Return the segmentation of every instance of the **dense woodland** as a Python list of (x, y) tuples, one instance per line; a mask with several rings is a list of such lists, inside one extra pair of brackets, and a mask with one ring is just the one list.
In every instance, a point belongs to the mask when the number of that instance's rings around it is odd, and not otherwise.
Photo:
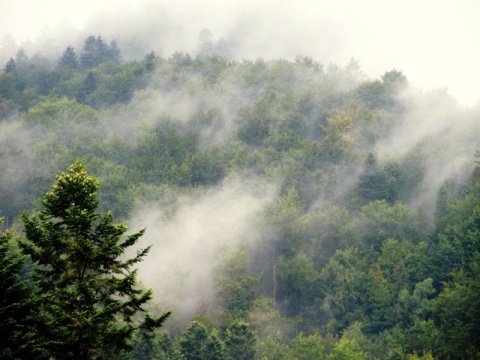
[[(445, 90), (422, 91), (409, 84), (408, 75), (393, 68), (377, 79), (368, 79), (354, 59), (346, 66), (324, 64), (301, 54), (293, 60), (230, 59), (224, 50), (226, 44), (203, 38), (194, 54), (178, 53), (165, 57), (149, 53), (136, 60), (123, 61), (119, 44), (89, 35), (81, 48), (67, 47), (56, 60), (20, 50), (3, 67), (0, 77), (0, 215), (3, 219), (0, 250), (2, 299), (0, 310), (2, 340), (0, 358), (59, 358), (83, 358), (175, 359), (480, 359), (480, 170), (477, 166), (480, 108), (461, 108)], [(114, 245), (127, 230), (113, 221), (127, 224), (144, 203), (162, 210), (166, 222), (175, 215), (182, 201), (194, 202), (215, 189), (228, 186), (235, 178), (259, 198), (270, 194), (251, 222), (253, 242), (243, 236), (236, 238), (224, 229), (229, 245), (219, 248), (212, 280), (214, 296), (196, 303), (189, 313), (177, 308), (176, 290), (183, 287), (181, 275), (168, 292), (143, 290), (142, 281), (134, 276), (113, 289), (110, 294), (126, 292), (138, 300), (138, 305), (114, 300), (118, 310), (89, 322), (91, 352), (73, 349), (75, 341), (64, 336), (72, 330), (70, 304), (78, 300), (71, 286), (49, 294), (49, 284), (41, 278), (48, 274), (60, 288), (76, 268), (64, 268), (65, 273), (51, 274), (57, 259), (74, 257), (73, 248), (94, 233), (111, 248), (97, 243), (95, 251), (116, 257), (143, 235), (143, 230), (128, 237), (122, 245)], [(91, 273), (101, 277), (121, 266), (142, 268), (142, 260), (151, 256), (146, 248), (132, 262), (106, 263), (104, 259), (92, 265)], [(86, 185), (59, 192), (67, 168), (84, 176)], [(97, 199), (97, 183), (85, 174), (84, 167), (99, 180), (98, 201), (80, 207), (82, 191)], [(40, 326), (57, 320), (58, 331), (47, 331)], [(136, 310), (154, 314), (141, 321), (135, 318)], [(104, 286), (90, 280), (81, 286), (97, 286), (99, 293)], [(152, 248), (168, 252), (159, 240)], [(122, 321), (140, 323), (125, 330)], [(45, 308), (40, 321), (34, 309)], [(74, 241), (59, 249), (55, 242)], [(84, 223), (96, 230), (84, 230)]]

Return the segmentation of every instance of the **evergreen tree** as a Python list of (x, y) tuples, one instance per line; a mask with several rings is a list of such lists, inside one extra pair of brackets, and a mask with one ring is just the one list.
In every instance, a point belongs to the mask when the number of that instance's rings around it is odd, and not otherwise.
[(96, 38), (93, 36), (89, 36), (84, 40), (83, 51), (83, 52), (80, 57), (82, 69), (88, 69), (98, 65), (96, 58), (97, 58), (96, 53), (97, 53), (96, 48)]
[[(27, 257), (16, 250), (14, 244), (11, 232), (7, 231), (0, 233), (0, 292), (1, 296), (0, 301), (0, 340), (0, 359), (26, 358), (35, 353), (35, 349), (37, 345), (31, 337), (31, 332), (28, 328), (32, 326), (31, 317), (35, 304), (35, 299), (32, 286), (29, 282), (21, 279), (21, 273), (27, 259)], [(0, 226), (3, 221), (0, 218)]]
[(379, 166), (374, 155), (370, 153), (367, 157), (364, 166), (364, 171), (359, 178), (359, 183), (356, 190), (356, 194), (361, 204), (364, 205), (369, 202), (379, 200), (386, 200), (389, 204), (393, 204), (399, 200), (401, 191), (405, 183), (406, 175), (397, 163), (391, 163), (383, 167)]
[(78, 61), (77, 56), (73, 47), (69, 46), (68, 46), (63, 53), (62, 57), (59, 60), (58, 66), (61, 68), (72, 70), (76, 70), (77, 69), (79, 65)]
[(83, 48), (83, 52), (80, 57), (82, 69), (89, 69), (97, 66), (105, 62), (111, 61), (116, 64), (119, 64), (121, 59), (120, 50), (116, 41), (112, 41), (109, 45), (103, 40), (101, 36), (96, 37), (90, 36), (85, 39)]
[(112, 41), (111, 41), (109, 46), (108, 47), (107, 52), (108, 56), (108, 60), (109, 60), (116, 64), (119, 64), (121, 60), (121, 52), (119, 46), (118, 48), (118, 43), (114, 40)]
[(249, 360), (254, 358), (255, 352), (255, 344), (256, 342), (255, 335), (250, 329), (248, 324), (242, 321), (235, 321), (225, 330), (225, 341), (228, 353), (232, 359), (245, 360)]
[(7, 73), (11, 73), (15, 71), (16, 69), (16, 64), (14, 59), (12, 58), (10, 58), (8, 62), (6, 64), (4, 68), (4, 72)]
[(17, 52), (15, 58), (16, 63), (17, 65), (25, 67), (29, 62), (29, 58), (26, 52), (23, 48), (20, 48)]
[[(58, 175), (52, 189), (44, 195), (43, 203), (44, 209), (37, 214), (30, 217), (24, 214), (23, 219), (27, 241), (21, 241), (21, 246), (34, 262), (33, 277), (38, 287), (41, 305), (37, 310), (38, 317), (44, 324), (37, 335), (47, 343), (47, 355), (55, 358), (90, 359), (115, 356), (130, 348), (129, 341), (137, 329), (150, 330), (161, 326), (170, 313), (166, 313), (156, 319), (146, 314), (143, 306), (152, 296), (151, 290), (140, 290), (136, 288), (136, 271), (132, 267), (143, 259), (149, 251), (149, 247), (138, 251), (136, 256), (130, 259), (120, 259), (127, 249), (136, 243), (145, 230), (123, 237), (128, 228), (122, 224), (115, 224), (113, 216), (109, 211), (105, 216), (95, 212), (98, 206), (97, 193), (100, 183), (93, 177), (88, 175), (82, 163), (78, 161), (69, 167), (67, 172)], [(145, 315), (140, 322), (138, 315)]]
[(76, 95), (76, 99), (78, 103), (87, 104), (93, 106), (95, 105), (95, 98), (89, 97), (89, 95), (93, 93), (97, 88), (97, 82), (95, 74), (91, 71), (89, 71), (82, 84), (78, 90)]
[(151, 72), (155, 69), (155, 63), (156, 57), (155, 52), (152, 51), (146, 55), (143, 60), (143, 61), (145, 68), (146, 71)]
[(185, 332), (180, 338), (179, 341), (182, 352), (186, 359), (191, 360), (221, 360), (226, 358), (225, 353), (224, 345), (223, 343), (214, 332), (209, 332), (207, 328), (202, 324), (196, 321), (193, 321)]

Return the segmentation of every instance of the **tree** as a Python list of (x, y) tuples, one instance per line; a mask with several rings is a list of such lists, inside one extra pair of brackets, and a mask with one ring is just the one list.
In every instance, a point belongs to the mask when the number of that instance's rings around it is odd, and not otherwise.
[(110, 43), (110, 45), (107, 49), (107, 59), (112, 62), (116, 64), (120, 64), (121, 60), (121, 51), (119, 47), (117, 42), (113, 39)]
[(80, 103), (91, 105), (95, 105), (95, 98), (90, 95), (96, 91), (97, 87), (97, 80), (95, 74), (91, 71), (89, 71), (78, 91), (76, 95), (76, 100)]
[(359, 232), (362, 236), (363, 242), (367, 247), (372, 247), (375, 251), (379, 251), (384, 241), (391, 238), (401, 241), (409, 240), (414, 244), (422, 240), (424, 236), (423, 231), (424, 227), (423, 223), (423, 219), (413, 212), (405, 205), (401, 203), (397, 203), (390, 205), (384, 200), (377, 200), (369, 203), (362, 208), (360, 214), (360, 218), (362, 225)]
[(297, 255), (285, 261), (281, 256), (278, 262), (277, 273), (275, 281), (278, 282), (277, 297), (276, 301), (285, 304), (285, 312), (290, 316), (301, 314), (308, 306), (313, 304), (316, 295), (315, 290), (318, 274), (315, 270), (314, 265), (310, 258), (302, 254)]
[[(95, 212), (98, 206), (97, 193), (99, 184), (95, 177), (89, 175), (81, 162), (77, 161), (69, 167), (67, 172), (58, 175), (52, 189), (44, 195), (43, 203), (44, 209), (32, 216), (23, 215), (26, 240), (20, 242), (21, 247), (34, 263), (32, 277), (38, 287), (41, 302), (36, 314), (45, 326), (38, 329), (38, 337), (45, 340), (47, 357), (85, 359), (114, 356), (130, 349), (129, 341), (136, 330), (151, 330), (161, 326), (171, 312), (165, 313), (157, 318), (152, 318), (143, 307), (152, 297), (152, 291), (136, 289), (136, 270), (131, 268), (146, 256), (150, 247), (137, 251), (137, 255), (129, 259), (124, 259), (125, 250), (136, 244), (146, 229), (127, 236), (122, 240), (128, 228), (122, 224), (115, 224), (113, 215), (109, 212), (103, 216)], [(139, 321), (139, 315), (143, 315), (143, 319)]]
[(96, 50), (96, 38), (93, 36), (89, 36), (84, 40), (83, 51), (83, 52), (80, 57), (82, 69), (88, 69), (98, 65), (97, 61)]
[(248, 324), (242, 321), (235, 321), (225, 330), (225, 342), (227, 349), (228, 353), (232, 359), (240, 360), (244, 359), (245, 360), (253, 359), (255, 355), (255, 344), (256, 342), (255, 335), (250, 329)]
[(295, 359), (301, 360), (318, 359), (324, 359), (325, 357), (326, 350), (324, 342), (320, 335), (317, 333), (307, 336), (300, 332), (291, 342), (291, 346), (290, 350)]
[[(453, 281), (445, 283), (444, 289), (433, 302), (434, 320), (442, 334), (441, 348), (437, 350), (439, 354), (442, 358), (456, 359), (477, 359), (480, 354), (480, 269), (479, 254), (475, 253), (476, 261), (473, 261), (470, 268), (458, 271), (453, 274)], [(469, 357), (469, 353), (476, 355)]]
[(186, 359), (191, 360), (221, 360), (226, 358), (225, 353), (224, 344), (218, 337), (215, 332), (209, 332), (206, 326), (196, 321), (192, 321), (189, 327), (179, 339), (179, 341), (182, 352)]
[(367, 358), (364, 352), (361, 351), (356, 341), (354, 340), (350, 340), (343, 338), (338, 342), (332, 353), (327, 356), (327, 360), (366, 360)]
[[(21, 273), (27, 259), (27, 257), (19, 252), (15, 247), (11, 232), (7, 231), (0, 233), (0, 294), (2, 294), (0, 300), (0, 318), (2, 319), (0, 323), (0, 359), (29, 358), (35, 347), (35, 342), (30, 336), (31, 333), (28, 328), (32, 325), (29, 321), (35, 305), (35, 298), (33, 291), (32, 284), (20, 277)], [(2, 223), (2, 219), (0, 219), (0, 226)]]
[(255, 298), (258, 291), (258, 286), (260, 282), (260, 275), (253, 273), (249, 270), (249, 263), (246, 250), (234, 249), (223, 262), (220, 267), (221, 271), (215, 280), (215, 284), (218, 295), (219, 304), (225, 310), (228, 315), (240, 318), (246, 316), (252, 305), (252, 302)]
[(258, 101), (252, 108), (248, 107), (240, 111), (239, 113), (241, 117), (241, 124), (237, 132), (238, 139), (249, 145), (256, 146), (260, 146), (266, 137), (269, 136), (271, 124), (273, 120), (270, 114), (271, 110), (271, 105), (268, 100), (263, 99)]
[(409, 82), (408, 81), (405, 75), (403, 75), (402, 71), (398, 71), (395, 69), (392, 70), (384, 73), (385, 74), (381, 76), (383, 82), (388, 84), (395, 85), (405, 85)]
[(145, 56), (143, 60), (144, 65), (147, 72), (152, 72), (155, 68), (156, 55), (154, 51), (152, 51), (146, 55)]
[(336, 111), (336, 113), (326, 119), (326, 124), (323, 128), (325, 133), (325, 137), (322, 144), (323, 156), (326, 160), (333, 162), (337, 162), (349, 156), (351, 152), (352, 145), (354, 141), (354, 137), (352, 135), (352, 131), (354, 124), (352, 117), (347, 111)]
[(386, 200), (389, 204), (393, 204), (399, 200), (401, 193), (406, 181), (406, 175), (397, 163), (390, 163), (383, 167), (379, 166), (374, 155), (370, 153), (365, 160), (364, 171), (359, 177), (359, 183), (355, 192), (353, 193), (357, 196), (357, 200), (362, 206), (374, 200)]
[(120, 50), (116, 41), (112, 41), (110, 45), (109, 45), (103, 40), (101, 36), (96, 37), (92, 36), (88, 36), (84, 42), (83, 48), (83, 52), (80, 57), (81, 65), (83, 69), (89, 69), (97, 66), (105, 62), (111, 61), (116, 64), (120, 63), (121, 57)]
[(24, 67), (28, 64), (29, 60), (28, 56), (26, 52), (23, 48), (21, 48), (17, 51), (16, 55), (15, 60), (18, 66), (19, 65)]
[(76, 70), (77, 69), (79, 65), (78, 61), (77, 56), (73, 47), (72, 46), (68, 46), (63, 53), (60, 59), (58, 64), (60, 68), (72, 70)]
[(199, 33), (198, 38), (199, 43), (197, 44), (198, 50), (198, 54), (201, 56), (208, 56), (213, 54), (213, 48), (214, 50), (213, 41), (213, 35), (208, 29), (204, 29)]
[(10, 58), (8, 62), (6, 64), (4, 68), (4, 72), (6, 73), (10, 73), (14, 72), (16, 68), (16, 64), (14, 59), (12, 58)]

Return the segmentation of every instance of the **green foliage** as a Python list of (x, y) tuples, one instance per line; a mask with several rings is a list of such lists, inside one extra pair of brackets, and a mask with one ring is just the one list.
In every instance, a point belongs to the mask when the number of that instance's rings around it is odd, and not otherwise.
[(344, 329), (354, 322), (358, 321), (362, 323), (365, 319), (365, 312), (369, 297), (368, 292), (369, 281), (368, 264), (355, 248), (348, 248), (344, 250), (338, 250), (331, 260), (329, 264), (321, 271), (319, 279), (323, 290), (324, 302), (324, 306), (331, 318), (328, 325), (330, 332), (338, 335)]
[(374, 250), (380, 250), (383, 242), (390, 238), (401, 240), (408, 240), (415, 243), (423, 239), (423, 228), (422, 220), (404, 204), (398, 203), (390, 205), (384, 200), (370, 202), (361, 209), (360, 218), (362, 222), (362, 226), (361, 230), (364, 244), (368, 247), (372, 246)]
[(270, 134), (270, 127), (272, 120), (269, 109), (269, 103), (266, 99), (258, 102), (254, 105), (253, 109), (249, 108), (244, 109), (240, 114), (241, 118), (240, 122), (241, 124), (238, 130), (237, 138), (249, 145), (260, 146), (265, 138)]
[(272, 209), (268, 219), (277, 232), (276, 237), (276, 247), (278, 254), (289, 258), (301, 249), (301, 244), (304, 222), (303, 214), (306, 206), (295, 188), (290, 188), (286, 194), (279, 197), (276, 204)]
[(418, 319), (427, 319), (432, 311), (432, 307), (430, 298), (436, 292), (432, 286), (433, 282), (432, 278), (428, 278), (423, 281), (416, 284), (413, 293), (410, 295), (406, 289), (402, 290), (399, 295), (399, 302), (404, 312), (402, 317), (403, 321), (407, 321), (411, 319), (410, 321), (414, 321)]
[(330, 354), (325, 358), (328, 360), (366, 360), (367, 356), (360, 350), (358, 345), (355, 340), (350, 340), (342, 338), (338, 343)]
[(434, 255), (431, 260), (432, 274), (437, 287), (440, 287), (440, 283), (446, 280), (450, 280), (452, 272), (467, 268), (473, 264), (480, 251), (480, 232), (479, 228), (480, 218), (480, 203), (478, 200), (478, 190), (480, 186), (480, 180), (477, 169), (473, 174), (468, 187), (464, 196), (444, 199), (440, 198), (442, 210), (438, 212), (438, 218), (435, 239), (435, 243), (432, 247), (432, 251)]
[(393, 204), (401, 199), (401, 196), (406, 179), (406, 175), (397, 163), (393, 163), (389, 164), (381, 168), (378, 164), (373, 154), (369, 154), (365, 162), (364, 171), (359, 177), (359, 182), (353, 194), (354, 200), (364, 205), (371, 201), (384, 200), (391, 204)]
[(226, 359), (224, 344), (218, 337), (215, 332), (209, 332), (206, 326), (198, 322), (192, 322), (188, 328), (179, 339), (179, 342), (182, 352), (186, 359), (197, 360), (219, 360)]
[(101, 36), (96, 37), (90, 36), (85, 39), (83, 47), (83, 52), (80, 57), (80, 61), (82, 69), (89, 69), (97, 66), (105, 62), (110, 61), (116, 63), (118, 63), (120, 59), (120, 52), (117, 45), (114, 41), (109, 45), (105, 43)]
[(67, 46), (58, 62), (58, 66), (61, 68), (69, 70), (75, 70), (78, 68), (79, 64), (77, 56), (73, 47), (69, 46)]
[(165, 125), (155, 127), (154, 129), (145, 135), (137, 148), (136, 153), (137, 160), (136, 167), (143, 175), (146, 180), (151, 183), (158, 183), (163, 182), (173, 184), (185, 185), (191, 183), (191, 155), (195, 152), (197, 141), (195, 134), (191, 133), (183, 134), (178, 124), (174, 122), (167, 121)]
[(351, 116), (348, 112), (338, 111), (334, 114), (326, 119), (326, 125), (323, 127), (325, 134), (322, 145), (322, 155), (324, 159), (330, 162), (336, 163), (350, 156), (352, 149), (351, 149), (354, 140), (352, 135), (353, 121)]
[(129, 360), (159, 359), (170, 360), (182, 360), (184, 358), (179, 349), (177, 344), (173, 341), (170, 335), (164, 331), (160, 331), (148, 332), (142, 331), (134, 335), (132, 342), (132, 350), (130, 353), (123, 355), (122, 359)]
[(317, 333), (307, 336), (301, 333), (300, 333), (291, 341), (290, 346), (290, 350), (292, 357), (299, 360), (320, 359), (326, 359), (326, 354), (331, 349), (328, 349), (328, 344), (325, 344), (326, 341)]
[(242, 321), (235, 321), (226, 328), (224, 337), (228, 355), (233, 359), (245, 360), (249, 360), (254, 358), (255, 352), (255, 344), (256, 340), (255, 335), (250, 329), (248, 324)]
[[(35, 326), (35, 322), (31, 314), (37, 310), (38, 300), (35, 296), (33, 290), (33, 285), (28, 279), (22, 279), (22, 273), (28, 257), (19, 252), (16, 245), (16, 240), (8, 230), (0, 234), (0, 292), (2, 296), (0, 303), (0, 316), (2, 320), (0, 326), (0, 359), (6, 359), (27, 358), (40, 351), (43, 344), (35, 338), (31, 329)], [(2, 223), (2, 219), (0, 219), (0, 226)]]
[(478, 295), (480, 290), (480, 264), (477, 259), (467, 271), (459, 271), (455, 273), (451, 282), (445, 284), (445, 287), (434, 302), (434, 319), (442, 334), (442, 342), (440, 348), (432, 350), (441, 356), (455, 359), (470, 358), (468, 354), (474, 350), (478, 354), (480, 347), (480, 326), (479, 322), (480, 316), (480, 299)]
[(3, 70), (6, 73), (11, 73), (15, 71), (16, 69), (16, 64), (14, 59), (12, 58), (10, 58), (8, 62), (6, 64)]
[(224, 261), (219, 272), (219, 276), (215, 280), (215, 285), (221, 307), (225, 310), (229, 317), (238, 318), (244, 318), (250, 309), (258, 291), (258, 286), (260, 282), (260, 275), (251, 272), (246, 251), (239, 249), (234, 249), (227, 257)]
[(277, 285), (275, 302), (278, 302), (279, 306), (285, 308), (285, 313), (290, 316), (294, 316), (306, 310), (309, 305), (313, 303), (318, 293), (318, 274), (315, 270), (313, 262), (304, 255), (299, 254), (292, 258), (285, 261), (282, 257), (278, 262), (275, 281)]
[(247, 318), (248, 322), (257, 335), (258, 339), (257, 343), (258, 347), (263, 347), (266, 343), (270, 343), (269, 338), (273, 338), (275, 341), (282, 342), (286, 342), (295, 335), (297, 324), (297, 320), (283, 316), (282, 316), (271, 298), (262, 297), (255, 300), (249, 313)]
[(65, 98), (50, 98), (46, 99), (35, 106), (29, 109), (26, 115), (26, 120), (30, 125), (37, 126), (44, 126), (61, 128), (72, 124), (91, 123), (98, 120), (98, 115), (88, 106), (83, 105), (64, 97)]
[(278, 341), (272, 337), (267, 337), (264, 341), (260, 342), (257, 348), (257, 358), (263, 360), (285, 360), (289, 359), (289, 350), (286, 344), (282, 341)]
[(127, 249), (136, 243), (145, 230), (123, 237), (128, 228), (122, 224), (115, 224), (112, 213), (102, 215), (95, 213), (98, 206), (97, 192), (100, 183), (93, 177), (88, 175), (83, 165), (79, 161), (68, 167), (68, 172), (58, 175), (52, 189), (45, 194), (43, 202), (44, 209), (31, 217), (23, 216), (26, 239), (20, 243), (23, 251), (30, 256), (34, 264), (32, 276), (38, 288), (41, 305), (38, 310), (38, 318), (46, 325), (35, 334), (49, 344), (45, 348), (47, 356), (69, 356), (80, 359), (88, 359), (114, 355), (130, 349), (129, 341), (137, 328), (149, 331), (160, 326), (168, 318), (169, 312), (158, 318), (152, 318), (146, 313), (143, 321), (138, 322), (134, 315), (144, 313), (143, 305), (153, 296), (150, 290), (144, 291), (136, 288), (136, 270), (130, 269), (145, 257), (149, 248), (138, 251), (134, 258), (123, 260), (119, 259)]

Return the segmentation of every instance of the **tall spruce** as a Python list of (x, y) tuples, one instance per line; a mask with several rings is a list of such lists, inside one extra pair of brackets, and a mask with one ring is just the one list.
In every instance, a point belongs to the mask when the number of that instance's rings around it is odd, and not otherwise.
[(133, 258), (125, 259), (125, 250), (134, 245), (143, 234), (145, 229), (130, 235), (125, 235), (127, 229), (126, 225), (114, 223), (114, 216), (109, 212), (104, 215), (95, 212), (98, 206), (97, 193), (100, 184), (95, 177), (89, 175), (81, 162), (77, 161), (69, 167), (67, 172), (58, 175), (52, 189), (44, 195), (43, 203), (44, 209), (32, 216), (22, 215), (27, 240), (20, 242), (24, 252), (30, 256), (34, 264), (32, 276), (38, 287), (41, 300), (37, 315), (45, 326), (38, 334), (47, 345), (45, 354), (56, 359), (83, 359), (112, 358), (130, 349), (130, 340), (137, 329), (147, 332), (161, 326), (171, 312), (165, 313), (157, 318), (151, 317), (143, 307), (152, 297), (152, 291), (137, 289), (136, 269), (131, 269), (147, 255), (149, 247), (139, 251)]

